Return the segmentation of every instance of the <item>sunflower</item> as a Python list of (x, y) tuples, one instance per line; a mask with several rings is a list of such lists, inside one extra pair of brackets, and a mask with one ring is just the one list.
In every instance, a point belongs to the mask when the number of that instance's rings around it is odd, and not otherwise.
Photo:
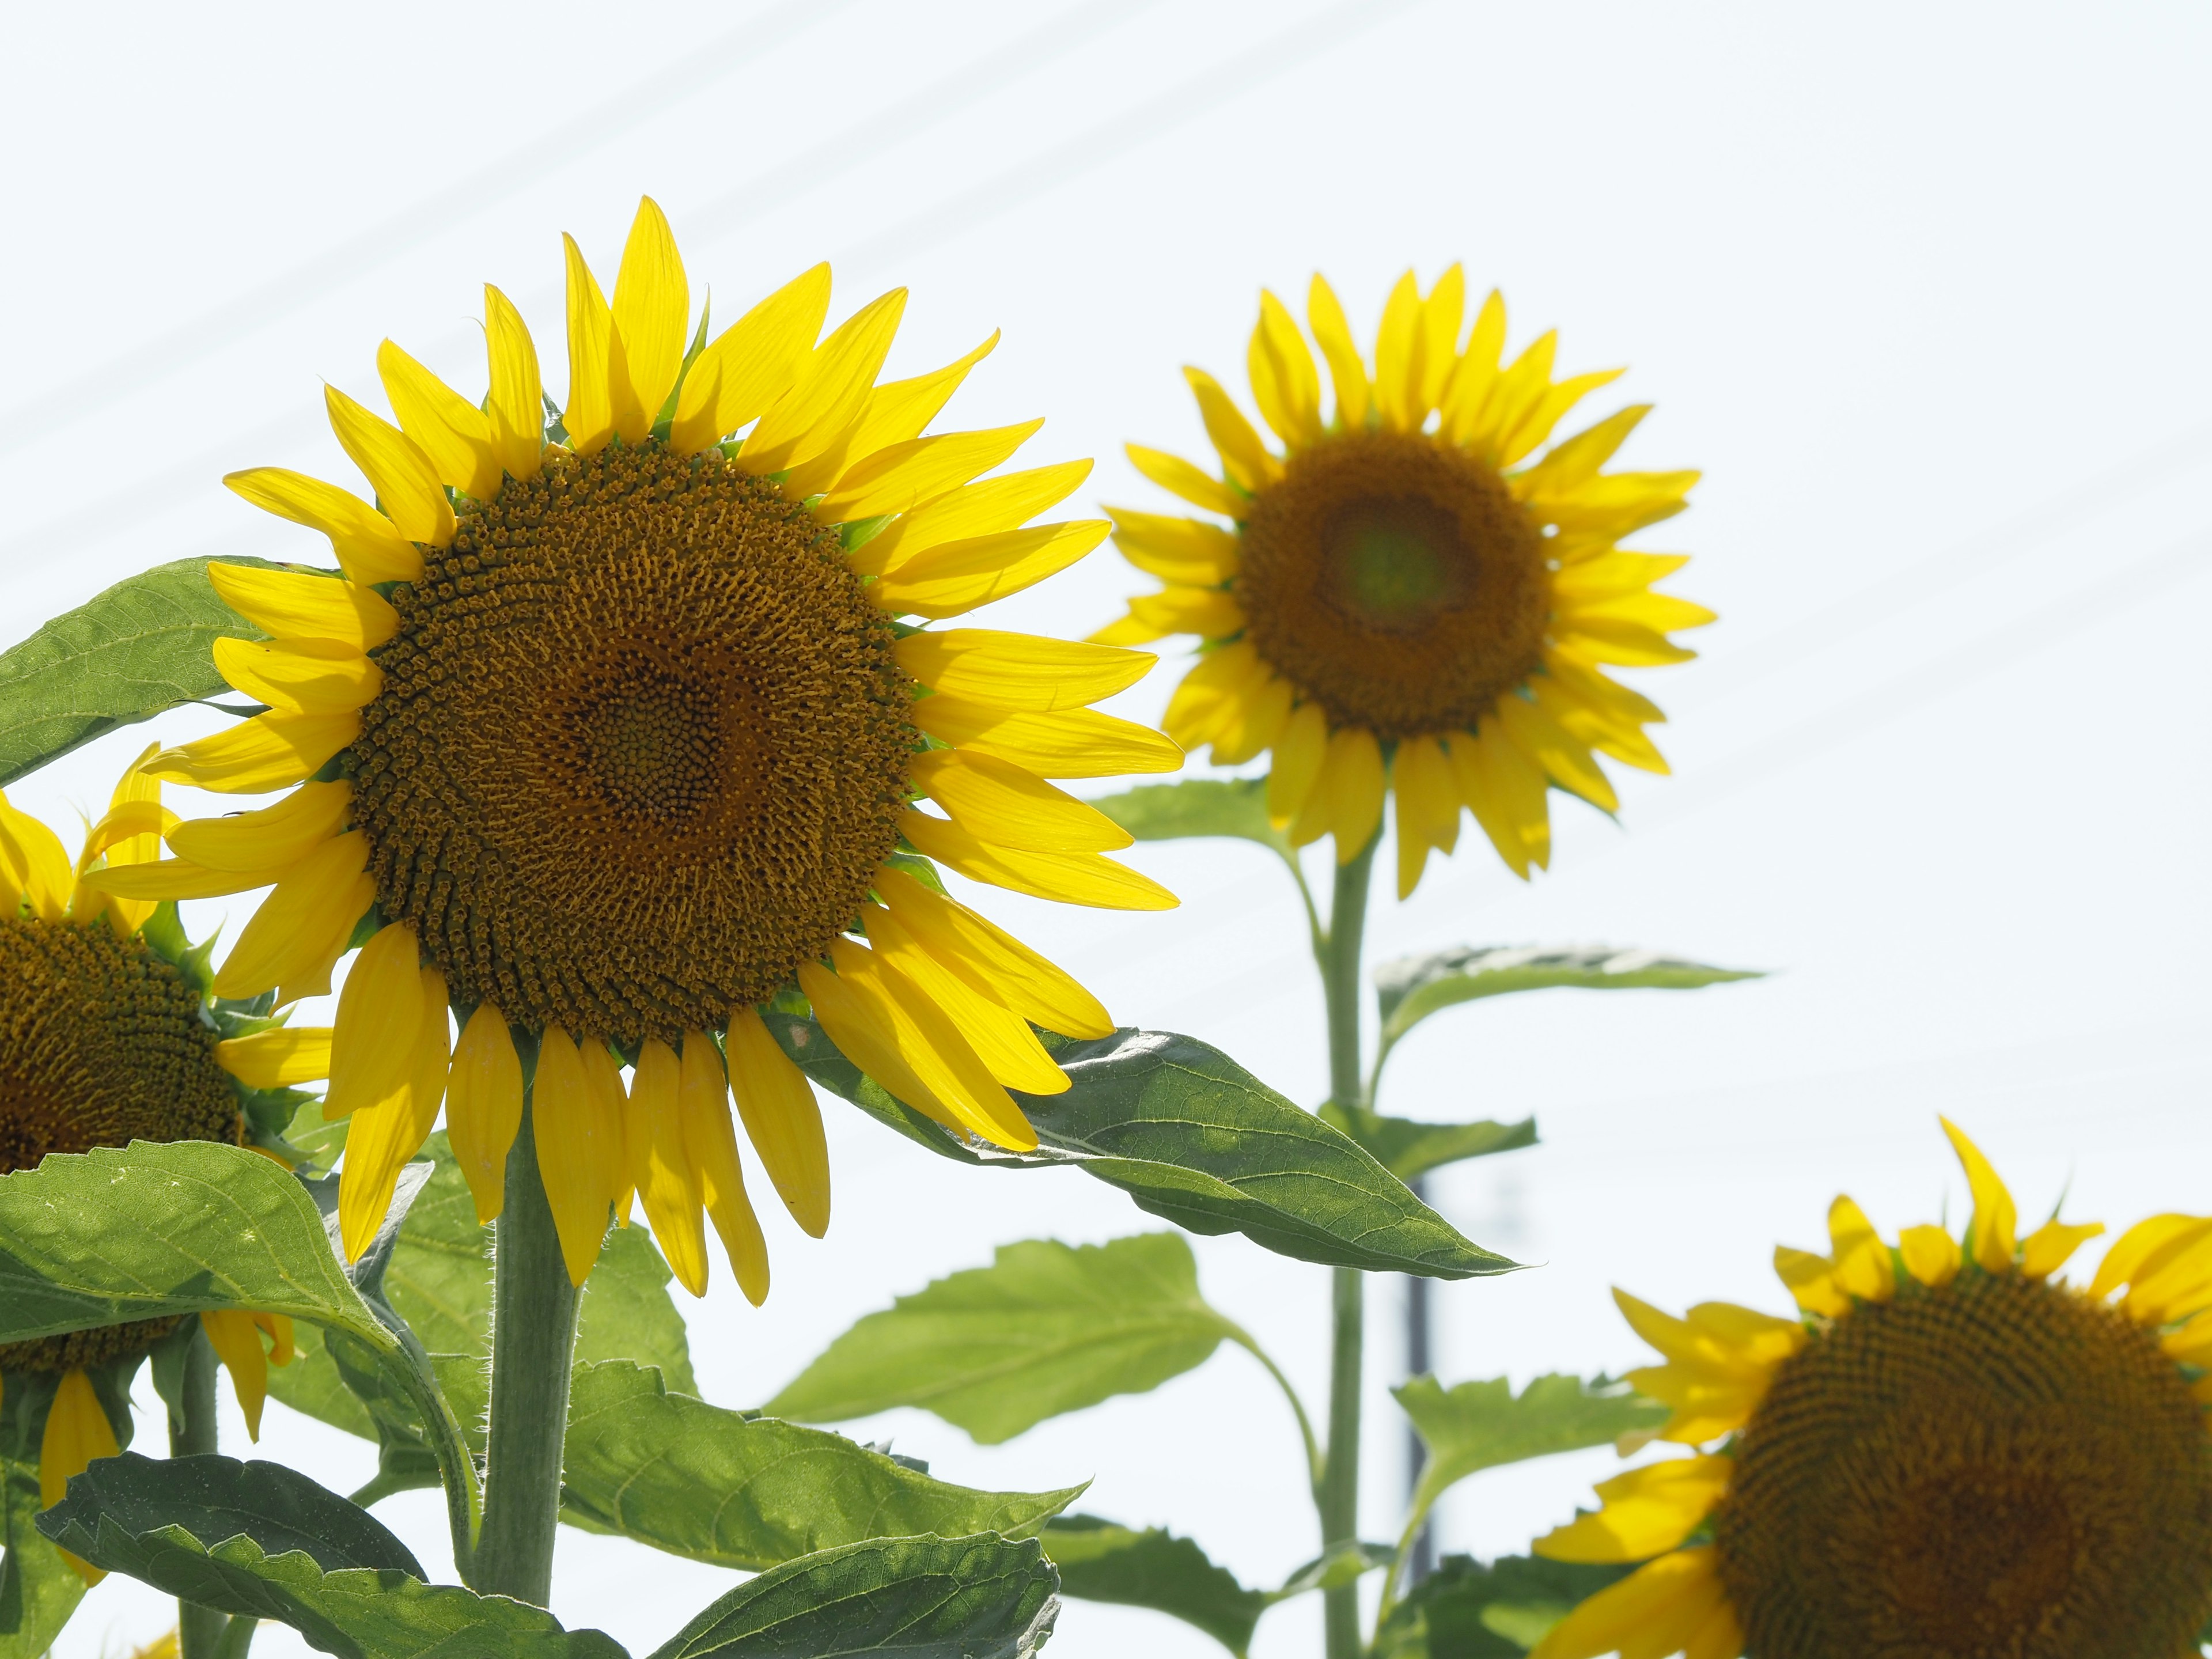
[(959, 1132), (1009, 1149), (1036, 1143), (1009, 1089), (1049, 1095), (1068, 1086), (1033, 1029), (1097, 1037), (1112, 1022), (1076, 981), (940, 890), (934, 864), (1012, 890), (1070, 902), (1147, 910), (1175, 903), (1166, 890), (1102, 855), (1131, 838), (1048, 780), (1176, 769), (1181, 752), (1157, 733), (1086, 707), (1135, 683), (1155, 659), (1143, 652), (976, 629), (927, 629), (1054, 574), (1103, 540), (1105, 522), (1029, 523), (1088, 476), (1085, 460), (991, 476), (1042, 423), (921, 435), (995, 336), (941, 370), (878, 385), (905, 299), (887, 293), (817, 341), (829, 307), (829, 267), (810, 269), (709, 341), (666, 220), (649, 198), (635, 217), (610, 302), (572, 240), (567, 241), (568, 399), (549, 426), (536, 347), (513, 304), (485, 289), (489, 392), (479, 406), (386, 341), (377, 362), (397, 425), (330, 388), (329, 419), (377, 501), (292, 471), (257, 468), (226, 480), (249, 501), (330, 536), (343, 574), (210, 567), (218, 591), (271, 638), (216, 645), (225, 678), (268, 711), (152, 761), (155, 774), (220, 791), (293, 790), (273, 807), (180, 826), (172, 860), (128, 878), (133, 893), (210, 895), (272, 886), (216, 976), (224, 994), (324, 993), (338, 957), (362, 943), (338, 998), (327, 1112), (353, 1118), (341, 1215), (349, 1253), (373, 1237), (397, 1168), (445, 1111), (483, 1220), (503, 1206), (503, 1170), (530, 1085), (538, 1163), (574, 1283), (636, 1197), (679, 1279), (696, 1294), (707, 1284), (703, 1211), (751, 1300), (765, 1297), (768, 1263), (741, 1170), (730, 1097), (772, 1184), (805, 1231), (827, 1229), (830, 1181), (818, 1105), (758, 1013), (775, 999), (803, 997), (835, 1043), (899, 1098)]
[(1334, 294), (1318, 275), (1311, 282), (1308, 319), (1334, 386), (1334, 410), (1324, 423), (1316, 362), (1290, 311), (1267, 291), (1247, 356), (1254, 401), (1284, 447), (1276, 453), (1209, 374), (1185, 368), (1222, 475), (1137, 444), (1127, 451), (1140, 474), (1191, 504), (1232, 523), (1110, 508), (1117, 544), (1133, 565), (1167, 584), (1093, 639), (1123, 645), (1195, 634), (1202, 655), (1174, 693), (1164, 723), (1170, 736), (1231, 766), (1271, 750), (1267, 810), (1297, 846), (1333, 833), (1340, 863), (1350, 863), (1373, 839), (1395, 780), (1401, 897), (1412, 894), (1431, 849), (1453, 850), (1464, 805), (1516, 875), (1549, 863), (1548, 787), (1558, 786), (1610, 812), (1619, 803), (1595, 754), (1662, 774), (1667, 764), (1642, 728), (1664, 716), (1603, 671), (1689, 659), (1668, 633), (1712, 621), (1706, 609), (1650, 590), (1687, 556), (1625, 551), (1619, 539), (1680, 511), (1698, 473), (1601, 471), (1650, 406), (1632, 406), (1540, 453), (1566, 412), (1620, 370), (1554, 380), (1552, 332), (1504, 365), (1504, 305), (1492, 293), (1462, 344), (1465, 280), (1455, 265), (1425, 298), (1409, 270), (1388, 298), (1370, 379)]
[(2021, 1239), (2013, 1198), (1981, 1152), (1946, 1121), (1974, 1201), (1962, 1242), (1935, 1224), (1907, 1227), (1893, 1247), (1847, 1196), (1830, 1209), (1831, 1255), (1779, 1249), (1775, 1263), (1802, 1317), (1787, 1321), (1726, 1304), (1703, 1304), (1679, 1320), (1617, 1291), (1628, 1321), (1667, 1360), (1630, 1378), (1674, 1410), (1660, 1437), (1696, 1446), (1727, 1437), (1721, 1449), (1649, 1464), (1599, 1486), (1605, 1504), (1537, 1541), (1537, 1553), (1567, 1561), (1648, 1564), (1577, 1607), (1534, 1649), (1534, 1659), (1657, 1659), (1680, 1652), (1696, 1659), (1824, 1659), (1887, 1653), (1971, 1659), (2176, 1659), (2197, 1653), (2197, 1633), (2212, 1613), (2212, 1443), (2202, 1417), (2212, 1393), (2212, 1218), (2165, 1214), (2138, 1224), (2111, 1246), (2086, 1288), (2053, 1277), (2100, 1225), (2050, 1221)]
[[(161, 906), (97, 890), (99, 872), (143, 865), (159, 856), (162, 835), (179, 821), (161, 802), (159, 781), (134, 767), (124, 774), (106, 814), (90, 828), (74, 865), (53, 830), (0, 798), (0, 973), (9, 990), (0, 1016), (0, 1175), (36, 1168), (46, 1156), (143, 1141), (204, 1139), (246, 1144), (252, 1132), (247, 1109), (262, 1092), (294, 1079), (327, 1045), (327, 1033), (286, 1030), (264, 1018), (211, 1016), (180, 957), (180, 930), (161, 949), (146, 936)], [(0, 1379), (10, 1375), (52, 1388), (39, 1455), (42, 1505), (58, 1503), (70, 1477), (118, 1447), (91, 1373), (137, 1362), (182, 1323), (173, 1316), (0, 1346)], [(292, 1358), (291, 1325), (283, 1316), (224, 1310), (198, 1316), (216, 1354), (229, 1370), (251, 1433), (257, 1440), (269, 1365)], [(88, 1583), (102, 1575), (76, 1561)]]

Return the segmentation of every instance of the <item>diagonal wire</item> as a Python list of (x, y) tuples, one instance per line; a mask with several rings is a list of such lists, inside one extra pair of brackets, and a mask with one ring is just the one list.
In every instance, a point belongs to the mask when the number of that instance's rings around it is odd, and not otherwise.
[(298, 311), (364, 275), (404, 255), (463, 216), (478, 215), (490, 203), (533, 185), (611, 140), (852, 5), (857, 0), (789, 0), (774, 12), (687, 50), (678, 60), (449, 185), (343, 240), (279, 276), (179, 324), (152, 341), (137, 344), (63, 386), (52, 388), (0, 416), (0, 449), (9, 448), (113, 405), (158, 380)]

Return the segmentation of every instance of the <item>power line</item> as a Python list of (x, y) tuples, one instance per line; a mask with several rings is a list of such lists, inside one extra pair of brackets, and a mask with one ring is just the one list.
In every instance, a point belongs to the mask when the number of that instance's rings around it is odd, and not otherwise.
[(774, 13), (686, 50), (676, 61), (451, 185), (329, 248), (281, 275), (97, 366), (94, 369), (0, 415), (0, 447), (12, 447), (105, 409), (399, 258), (464, 216), (539, 181), (642, 122), (855, 3), (857, 0), (789, 0)]

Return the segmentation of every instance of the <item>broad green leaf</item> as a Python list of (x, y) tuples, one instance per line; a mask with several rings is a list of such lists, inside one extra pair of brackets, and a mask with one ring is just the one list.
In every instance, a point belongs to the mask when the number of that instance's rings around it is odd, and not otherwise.
[(944, 1482), (834, 1433), (713, 1407), (693, 1397), (667, 1392), (659, 1372), (623, 1362), (579, 1366), (574, 1376), (563, 1473), (564, 1518), (589, 1530), (617, 1534), (677, 1554), (740, 1570), (758, 1571), (819, 1551), (875, 1537), (993, 1532), (1028, 1537), (1081, 1492), (1081, 1486), (1044, 1493), (982, 1492)]
[(1347, 1110), (1330, 1101), (1319, 1108), (1322, 1118), (1359, 1144), (1401, 1181), (1411, 1182), (1426, 1172), (1446, 1164), (1535, 1145), (1537, 1139), (1534, 1118), (1506, 1125), (1486, 1120), (1463, 1124), (1434, 1123), (1383, 1115), (1370, 1110)]
[(1137, 1530), (1080, 1514), (1054, 1518), (1042, 1536), (1045, 1550), (1060, 1572), (1062, 1593), (1077, 1598), (1148, 1608), (1176, 1617), (1214, 1638), (1241, 1659), (1247, 1653), (1258, 1620), (1275, 1598), (1242, 1585), (1232, 1573), (1210, 1561), (1198, 1543), (1158, 1528)]
[(840, 1421), (901, 1406), (919, 1406), (964, 1429), (983, 1444), (999, 1444), (1049, 1417), (1096, 1404), (1114, 1395), (1143, 1392), (1204, 1362), (1223, 1338), (1243, 1339), (1243, 1332), (1206, 1304), (1199, 1291), (1194, 1259), (1180, 1234), (1152, 1233), (1083, 1248), (1035, 1240), (999, 1247), (992, 1267), (958, 1272), (860, 1321), (766, 1406), (769, 1413), (809, 1421)]
[(1272, 827), (1266, 810), (1266, 778), (1222, 780), (1192, 777), (1172, 783), (1144, 786), (1091, 799), (1089, 803), (1140, 842), (1211, 836), (1240, 838), (1262, 844), (1293, 865), (1296, 858), (1286, 836)]
[(1603, 947), (1528, 947), (1459, 948), (1386, 962), (1373, 969), (1382, 1024), (1380, 1047), (1383, 1055), (1420, 1021), (1444, 1007), (1480, 998), (1547, 988), (1609, 990), (1642, 988), (1686, 990), (1764, 975), (1762, 970), (1733, 970), (1661, 956), (1646, 951)]
[(49, 1650), (85, 1593), (85, 1584), (52, 1543), (38, 1532), (33, 1522), (40, 1507), (40, 1478), (35, 1461), (0, 1452), (0, 1547), (6, 1551), (0, 1561), (0, 1659), (37, 1659)]
[(1429, 1451), (1413, 1498), (1408, 1536), (1445, 1489), (1479, 1470), (1581, 1448), (1608, 1443), (1632, 1431), (1656, 1427), (1667, 1420), (1668, 1408), (1621, 1384), (1601, 1379), (1589, 1384), (1573, 1376), (1553, 1374), (1534, 1378), (1516, 1398), (1505, 1378), (1463, 1382), (1446, 1391), (1431, 1375), (1416, 1377), (1393, 1391)]
[(1396, 1551), (1390, 1547), (1370, 1542), (1355, 1542), (1343, 1546), (1303, 1565), (1291, 1575), (1280, 1589), (1267, 1594), (1271, 1603), (1315, 1591), (1326, 1591), (1353, 1583), (1368, 1572), (1389, 1568), (1396, 1559)]
[(969, 1164), (1007, 1169), (1074, 1167), (1129, 1192), (1139, 1207), (1202, 1235), (1239, 1231), (1276, 1253), (1328, 1265), (1454, 1279), (1509, 1271), (1518, 1265), (1468, 1242), (1356, 1144), (1253, 1078), (1221, 1052), (1186, 1036), (1123, 1028), (1109, 1038), (1082, 1042), (1047, 1039), (1072, 1086), (1057, 1096), (1014, 1096), (1040, 1137), (1036, 1152), (1014, 1154), (946, 1130), (896, 1100), (841, 1054), (817, 1024), (799, 1016), (771, 1012), (765, 1023), (785, 1051), (815, 1080), (933, 1152)]
[(187, 1140), (48, 1156), (39, 1167), (0, 1176), (0, 1343), (210, 1309), (240, 1308), (278, 1313), (351, 1334), (379, 1352), (392, 1352), (396, 1341), (354, 1287), (331, 1248), (313, 1199), (303, 1184), (270, 1159), (230, 1145)]
[(768, 1571), (719, 1598), (652, 1656), (650, 1659), (819, 1659), (874, 1654), (890, 1659), (1030, 1659), (1048, 1638), (1057, 1613), (1056, 1576), (1035, 1540), (1015, 1541), (995, 1536), (876, 1538), (810, 1554)]
[[(72, 1482), (64, 1501), (40, 1517), (40, 1528), (51, 1540), (97, 1565), (135, 1577), (169, 1594), (235, 1615), (281, 1620), (298, 1630), (311, 1645), (347, 1659), (625, 1659), (620, 1646), (599, 1631), (567, 1632), (549, 1613), (501, 1596), (484, 1597), (457, 1586), (424, 1584), (403, 1547), (368, 1516), (295, 1472), (270, 1464), (246, 1465), (228, 1504), (178, 1502), (148, 1471), (167, 1466), (127, 1456), (98, 1462)], [(309, 1537), (295, 1522), (306, 1513), (325, 1524), (347, 1509), (357, 1518), (343, 1542), (320, 1531)], [(293, 1506), (280, 1511), (270, 1493), (283, 1493)]]
[[(207, 579), (205, 559), (185, 559), (155, 567), (106, 590), (84, 605), (52, 620), (0, 656), (0, 787), (120, 726), (145, 720), (183, 702), (213, 697), (230, 691), (213, 665), (212, 642), (221, 637), (265, 638), (220, 599)], [(259, 558), (226, 558), (226, 562), (276, 568)]]
[(1453, 1555), (1389, 1611), (1378, 1634), (1372, 1659), (1517, 1659), (1581, 1601), (1618, 1581), (1633, 1569), (1627, 1566), (1561, 1563), (1533, 1557), (1505, 1557), (1485, 1565), (1464, 1555)]

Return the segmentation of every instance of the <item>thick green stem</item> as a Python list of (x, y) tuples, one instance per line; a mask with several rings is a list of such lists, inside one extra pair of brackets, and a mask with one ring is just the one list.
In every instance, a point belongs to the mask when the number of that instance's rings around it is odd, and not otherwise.
[(570, 1282), (538, 1165), (531, 1114), (527, 1109), (507, 1164), (504, 1208), (496, 1224), (491, 1392), (483, 1520), (476, 1553), (474, 1586), (482, 1594), (501, 1594), (542, 1607), (548, 1605), (560, 1499), (562, 1460), (579, 1297)]
[[(1327, 1457), (1318, 1498), (1324, 1554), (1358, 1538), (1358, 1499), (1364, 1337), (1364, 1280), (1357, 1271), (1339, 1268), (1334, 1273), (1331, 1384)], [(1364, 916), (1376, 843), (1373, 840), (1358, 856), (1337, 870), (1328, 937), (1320, 954), (1327, 1007), (1332, 1101), (1350, 1111), (1361, 1104), (1360, 1022)], [(1361, 1650), (1357, 1582), (1324, 1592), (1327, 1659), (1357, 1659)]]
[[(218, 1446), (217, 1404), (217, 1358), (204, 1331), (196, 1329), (185, 1358), (180, 1394), (182, 1412), (169, 1414), (170, 1451), (173, 1457), (216, 1453)], [(214, 1659), (228, 1620), (222, 1612), (179, 1599), (178, 1624), (179, 1659)]]

